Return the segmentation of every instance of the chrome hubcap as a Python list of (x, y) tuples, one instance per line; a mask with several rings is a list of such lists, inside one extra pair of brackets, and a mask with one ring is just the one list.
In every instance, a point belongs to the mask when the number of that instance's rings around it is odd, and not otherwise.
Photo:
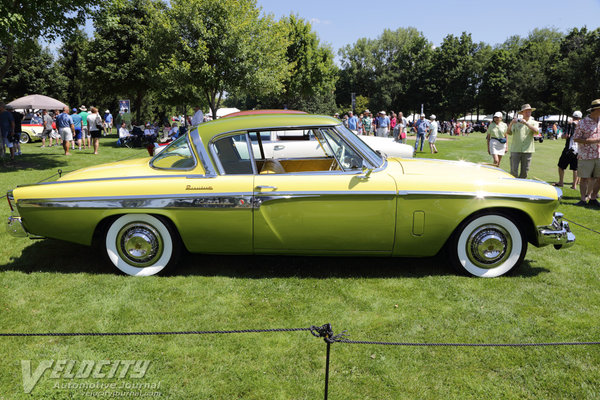
[(162, 239), (158, 231), (150, 225), (140, 222), (133, 222), (123, 227), (119, 232), (116, 239), (117, 243), (117, 247), (120, 257), (129, 264), (138, 267), (145, 267), (154, 264), (161, 256), (164, 248)]
[(491, 224), (479, 227), (470, 234), (467, 243), (467, 254), (471, 262), (479, 267), (488, 269), (496, 267), (506, 261), (512, 250), (512, 240), (509, 233), (502, 227), (498, 225)]

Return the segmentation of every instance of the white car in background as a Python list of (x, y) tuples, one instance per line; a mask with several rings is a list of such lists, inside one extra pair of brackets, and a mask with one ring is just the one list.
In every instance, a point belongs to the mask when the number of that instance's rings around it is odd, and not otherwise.
[[(275, 132), (261, 131), (260, 136), (266, 158), (290, 158), (306, 156), (308, 151), (312, 150), (317, 157), (320, 152), (320, 145), (313, 135), (311, 130), (302, 130), (280, 131)], [(411, 158), (414, 156), (414, 148), (409, 145), (396, 142), (393, 138), (389, 138), (357, 135), (358, 137), (374, 150), (380, 152), (388, 157)], [(258, 141), (257, 132), (249, 132), (254, 147), (258, 147)]]

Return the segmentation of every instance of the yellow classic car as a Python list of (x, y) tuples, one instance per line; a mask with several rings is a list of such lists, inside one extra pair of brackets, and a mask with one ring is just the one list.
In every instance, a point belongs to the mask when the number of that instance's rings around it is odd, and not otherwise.
[[(373, 150), (334, 118), (314, 115), (270, 114), (233, 117), (200, 124), (153, 157), (88, 167), (65, 175), (55, 181), (17, 187), (6, 195), (13, 210), (8, 227), (13, 234), (53, 238), (87, 245), (100, 244), (115, 267), (127, 274), (141, 276), (152, 275), (176, 263), (182, 248), (194, 253), (237, 254), (352, 255), (426, 257), (447, 249), (451, 263), (465, 273), (481, 277), (497, 277), (522, 264), (529, 243), (539, 247), (551, 244), (557, 249), (573, 246), (575, 238), (561, 214), (555, 212), (562, 194), (560, 190), (542, 182), (517, 179), (498, 168), (464, 162), (388, 158)], [(320, 152), (285, 158), (266, 158), (261, 141), (261, 132), (294, 131), (317, 138)]]

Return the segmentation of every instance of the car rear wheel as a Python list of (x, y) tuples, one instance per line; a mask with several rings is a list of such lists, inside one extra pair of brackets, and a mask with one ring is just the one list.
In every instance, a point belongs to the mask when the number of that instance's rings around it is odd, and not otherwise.
[(456, 231), (449, 244), (450, 253), (453, 264), (459, 271), (478, 277), (497, 277), (505, 274), (519, 266), (522, 262), (527, 251), (527, 242), (515, 221), (509, 216), (494, 213), (474, 216), (462, 223)]
[(115, 266), (126, 274), (136, 276), (148, 276), (156, 274), (171, 265), (176, 264), (181, 248), (176, 231), (172, 228), (168, 222), (147, 214), (127, 214), (118, 218), (108, 227), (105, 237), (105, 244), (108, 257)]
[(30, 142), (31, 139), (28, 133), (26, 132), (21, 132), (20, 138), (20, 142), (21, 144), (25, 144), (29, 142)]

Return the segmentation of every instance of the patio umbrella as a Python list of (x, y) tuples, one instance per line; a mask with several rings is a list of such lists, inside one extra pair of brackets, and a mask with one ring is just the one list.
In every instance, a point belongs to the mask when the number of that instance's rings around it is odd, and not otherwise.
[(63, 109), (67, 105), (57, 100), (47, 96), (36, 94), (34, 94), (17, 99), (7, 104), (11, 106), (16, 109), (49, 109), (47, 110), (56, 109)]

